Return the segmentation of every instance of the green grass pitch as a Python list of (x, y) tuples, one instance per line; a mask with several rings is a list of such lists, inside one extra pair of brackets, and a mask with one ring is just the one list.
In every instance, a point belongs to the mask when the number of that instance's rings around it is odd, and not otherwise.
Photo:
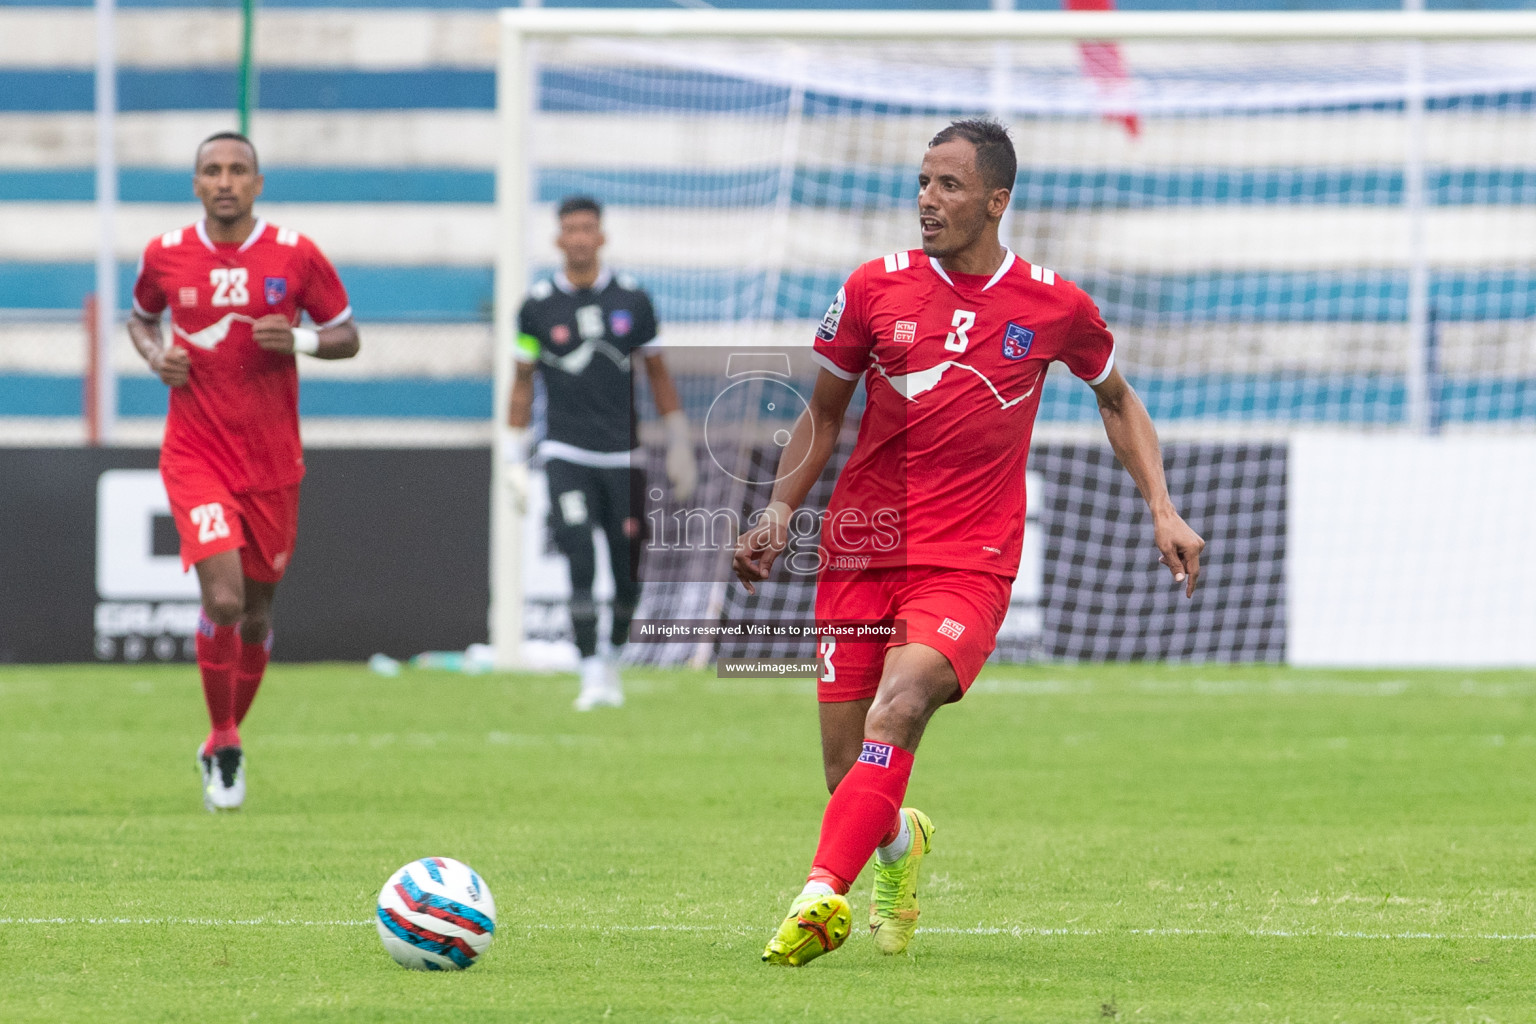
[[(581, 1021), (1504, 1022), (1536, 1021), (1536, 681), (1532, 673), (1346, 673), (1267, 668), (1146, 666), (990, 668), (964, 703), (941, 711), (921, 749), (908, 801), (929, 811), (939, 829), (925, 879), (923, 925), (908, 956), (880, 958), (858, 929), (843, 949), (799, 971), (763, 966), (758, 953), (808, 868), (824, 801), (809, 683), (717, 680), (697, 672), (632, 671), (629, 708), (582, 715), (571, 712), (572, 678), (411, 673), (385, 680), (357, 666), (276, 665), (246, 727), (251, 793), (245, 811), (215, 818), (202, 811), (191, 755), (205, 723), (194, 670), (188, 667), (12, 667), (0, 669), (0, 1021)], [(378, 887), (404, 861), (436, 853), (473, 864), (498, 898), (500, 928), (486, 960), (464, 974), (407, 973), (385, 956), (370, 920)], [(856, 911), (867, 905), (868, 877), (852, 893)]]

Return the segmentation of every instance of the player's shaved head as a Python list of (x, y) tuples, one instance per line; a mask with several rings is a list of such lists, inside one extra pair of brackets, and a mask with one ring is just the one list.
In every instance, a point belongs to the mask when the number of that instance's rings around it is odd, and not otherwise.
[(234, 131), (220, 131), (206, 138), (198, 145), (195, 157), (195, 166), (200, 165), (203, 151), (209, 144), (227, 140), (242, 144), (249, 149), (251, 156), (252, 171), (259, 171), (259, 162), (254, 145), (250, 139), (242, 133)]
[(975, 149), (976, 168), (986, 188), (1013, 190), (1017, 170), (1017, 160), (1012, 140), (1007, 127), (994, 120), (986, 118), (956, 120), (935, 135), (929, 144), (929, 148), (957, 140), (969, 141)]

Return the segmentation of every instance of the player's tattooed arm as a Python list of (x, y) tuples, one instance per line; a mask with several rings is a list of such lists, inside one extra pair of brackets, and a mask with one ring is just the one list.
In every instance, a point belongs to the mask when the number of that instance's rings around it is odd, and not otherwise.
[(190, 373), (190, 358), (187, 351), (173, 342), (166, 342), (158, 319), (147, 319), (136, 312), (129, 317), (127, 326), (130, 337), (137, 351), (163, 383), (171, 387), (184, 386), (188, 381)]
[(1117, 458), (1130, 474), (1151, 510), (1154, 523), (1154, 540), (1160, 552), (1160, 561), (1169, 568), (1175, 581), (1184, 584), (1186, 596), (1192, 596), (1200, 571), (1200, 558), (1205, 542), (1178, 514), (1168, 493), (1156, 430), (1143, 403), (1116, 367), (1094, 389), (1107, 436)]
[(787, 526), (790, 516), (804, 499), (821, 474), (835, 449), (848, 406), (857, 388), (858, 380), (845, 380), (823, 369), (819, 374), (807, 408), (796, 421), (779, 460), (779, 467), (794, 467), (791, 471), (776, 475), (770, 504), (740, 536), (733, 560), (733, 573), (749, 593), (755, 593), (755, 582), (768, 579), (774, 562), (787, 545)]
[[(284, 354), (303, 352), (320, 359), (333, 360), (352, 358), (360, 350), (360, 339), (355, 323), (350, 319), (344, 323), (320, 329), (294, 328), (282, 314), (267, 314), (256, 321), (252, 328), (253, 339), (264, 350)], [(309, 335), (313, 335), (311, 347), (305, 345)]]

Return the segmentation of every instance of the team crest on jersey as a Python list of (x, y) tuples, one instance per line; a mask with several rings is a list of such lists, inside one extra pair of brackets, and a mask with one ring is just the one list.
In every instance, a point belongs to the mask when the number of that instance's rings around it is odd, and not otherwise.
[(633, 329), (633, 316), (626, 310), (614, 310), (609, 313), (609, 324), (611, 332), (618, 337), (625, 337)]
[(264, 294), (266, 302), (269, 306), (275, 306), (281, 303), (286, 296), (287, 290), (285, 277), (264, 277)]
[(896, 321), (894, 329), (894, 342), (902, 344), (911, 344), (915, 342), (917, 325), (915, 321)]
[(829, 307), (823, 319), (816, 332), (816, 336), (821, 340), (829, 342), (833, 340), (836, 335), (846, 303), (845, 289), (840, 288), (834, 300)]
[(1006, 359), (1017, 360), (1025, 358), (1029, 353), (1034, 336), (1034, 331), (1014, 323), (1009, 322), (1002, 341), (1002, 353)]
[(550, 335), (552, 343), (558, 345), (564, 345), (570, 341), (570, 330), (568, 326), (564, 324), (556, 324), (551, 328)]
[(178, 298), (179, 304), (183, 307), (193, 307), (197, 305), (198, 299), (198, 291), (196, 287), (192, 286), (185, 286), (178, 289)]

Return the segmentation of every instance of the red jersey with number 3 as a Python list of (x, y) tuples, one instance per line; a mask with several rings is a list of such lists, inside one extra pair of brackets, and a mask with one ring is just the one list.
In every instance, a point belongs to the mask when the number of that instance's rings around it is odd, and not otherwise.
[(820, 533), (829, 570), (928, 565), (979, 570), (1014, 577), (1019, 566), (1026, 502), (1024, 467), (1047, 367), (1057, 359), (1091, 385), (1103, 381), (1113, 368), (1114, 340), (1092, 300), (1072, 283), (1009, 252), (992, 277), (951, 273), (918, 249), (867, 262), (852, 273), (817, 331), (813, 354), (819, 365), (847, 381), (863, 376), (868, 399), (854, 450), (839, 477)]
[(258, 220), (244, 243), (217, 244), (209, 239), (203, 222), (163, 234), (145, 248), (133, 293), (135, 311), (154, 319), (169, 307), (173, 340), (191, 355), (188, 385), (170, 389), (169, 409), (161, 455), (161, 469), (173, 473), (180, 469), (214, 472), (233, 493), (280, 488), (301, 480), (304, 468), (298, 423), (298, 380), (295, 356), (261, 350), (252, 337), (252, 324), (264, 315), (279, 314), (296, 326), (303, 311), (321, 328), (342, 323), (352, 317), (347, 295), (333, 266), (308, 237)]

